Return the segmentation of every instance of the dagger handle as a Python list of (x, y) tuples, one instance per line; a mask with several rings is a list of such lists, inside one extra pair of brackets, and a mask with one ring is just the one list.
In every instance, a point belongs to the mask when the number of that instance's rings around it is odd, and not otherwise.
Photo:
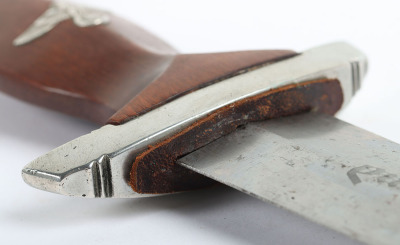
[[(172, 47), (143, 29), (118, 17), (105, 13), (110, 19), (107, 23), (84, 27), (78, 26), (75, 22), (77, 17), (70, 16), (52, 2), (44, 0), (1, 0), (0, 5), (0, 72), (0, 90), (21, 99), (38, 105), (103, 124), (115, 113), (152, 81), (162, 73), (171, 61), (176, 52)], [(26, 38), (42, 32), (42, 34), (19, 46), (15, 46), (16, 40)], [(73, 5), (64, 8), (72, 10)], [(61, 18), (64, 14), (64, 20), (57, 22)]]
[[(176, 99), (201, 89), (297, 55), (295, 52), (286, 50), (273, 50), (251, 51), (208, 54), (178, 54), (176, 50), (155, 36), (135, 25), (108, 13), (91, 10), (69, 11), (72, 5), (60, 5), (42, 0), (2, 0), (0, 4), (0, 23), (8, 23), (0, 25), (0, 90), (26, 101), (102, 124), (106, 123), (117, 125), (125, 123)], [(276, 88), (218, 109), (177, 133), (143, 150), (133, 161), (130, 176), (130, 185), (137, 193), (166, 193), (198, 188), (211, 184), (210, 180), (175, 164), (176, 159), (209, 143), (248, 122), (296, 114), (315, 109), (332, 115), (342, 106), (343, 96), (339, 80), (324, 79), (304, 83)], [(84, 13), (88, 11), (108, 20), (103, 23), (90, 23), (90, 19), (71, 13)]]
[[(95, 26), (81, 27), (76, 24), (72, 15), (57, 23), (51, 23), (57, 15), (57, 11), (51, 2), (42, 0), (2, 0), (0, 4), (0, 47), (0, 90), (23, 100), (42, 106), (99, 123), (121, 124), (180, 96), (219, 81), (258, 65), (272, 62), (295, 55), (293, 51), (260, 51), (238, 52), (215, 54), (181, 55), (169, 45), (152, 34), (133, 24), (108, 13), (110, 20), (105, 24)], [(50, 26), (54, 25), (48, 32), (20, 46), (12, 45), (15, 40), (30, 29), (38, 32)], [(54, 16), (47, 16), (45, 12), (53, 8)], [(46, 24), (34, 26), (34, 22), (39, 19)], [(58, 15), (66, 14), (61, 11)]]

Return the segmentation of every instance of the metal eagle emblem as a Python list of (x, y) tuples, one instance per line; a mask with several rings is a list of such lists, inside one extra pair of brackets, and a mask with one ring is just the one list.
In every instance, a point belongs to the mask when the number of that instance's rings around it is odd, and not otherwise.
[(99, 25), (106, 24), (110, 22), (110, 18), (108, 13), (102, 11), (81, 6), (70, 3), (63, 1), (54, 1), (46, 11), (37, 19), (33, 23), (33, 24), (14, 40), (13, 43), (16, 46), (20, 46), (28, 43), (40, 37), (49, 32), (57, 25), (63, 21), (70, 19), (79, 27), (86, 27)]

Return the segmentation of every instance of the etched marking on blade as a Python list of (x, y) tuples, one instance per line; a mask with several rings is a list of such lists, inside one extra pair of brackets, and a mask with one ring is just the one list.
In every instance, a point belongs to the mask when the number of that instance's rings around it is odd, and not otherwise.
[(398, 187), (400, 182), (395, 173), (400, 173), (400, 145), (329, 116), (309, 114), (256, 123), (250, 123), (246, 128), (224, 137), (180, 159), (179, 164), (258, 198), (289, 210), (366, 243), (373, 244), (400, 244), (400, 191)]
[(365, 166), (356, 167), (348, 171), (347, 175), (354, 185), (356, 185), (362, 182), (363, 182), (360, 177), (360, 175), (369, 175), (373, 177), (373, 179), (371, 180), (364, 180), (365, 182), (369, 182), (382, 183), (387, 184), (388, 187), (399, 188), (400, 188), (400, 178), (395, 174), (387, 173), (384, 169), (378, 168), (368, 165), (363, 165)]

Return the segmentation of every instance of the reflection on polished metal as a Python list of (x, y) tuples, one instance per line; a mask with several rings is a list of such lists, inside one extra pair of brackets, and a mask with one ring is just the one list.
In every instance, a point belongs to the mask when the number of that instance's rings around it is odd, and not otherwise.
[(106, 24), (110, 22), (110, 17), (106, 12), (97, 10), (58, 0), (51, 3), (50, 7), (37, 19), (33, 23), (33, 24), (12, 42), (16, 46), (24, 45), (42, 36), (52, 30), (55, 26), (61, 22), (66, 20), (72, 18), (73, 22), (79, 27), (85, 27)]
[[(57, 148), (27, 165), (22, 172), (24, 181), (36, 188), (71, 196), (100, 197), (132, 197), (145, 196), (134, 192), (128, 184), (131, 165), (137, 154), (144, 151), (147, 147), (179, 131), (213, 111), (239, 100), (259, 94), (272, 89), (291, 84), (324, 78), (335, 78), (339, 80), (343, 89), (344, 103), (348, 103), (353, 94), (354, 83), (354, 77), (357, 77), (357, 83), (362, 80), (367, 64), (365, 56), (358, 50), (345, 43), (334, 43), (309, 50), (297, 56), (232, 77), (220, 82), (196, 91), (172, 101), (126, 123), (119, 126), (107, 125), (87, 135), (80, 137)], [(357, 74), (353, 74), (354, 70), (353, 65), (356, 61), (358, 65)]]
[(263, 200), (284, 208), (364, 242), (371, 244), (400, 244), (400, 191), (399, 178), (395, 173), (400, 174), (400, 145), (329, 116), (309, 114), (248, 124), (245, 129), (239, 130), (212, 143), (190, 154), (179, 160), (180, 164), (202, 174)]

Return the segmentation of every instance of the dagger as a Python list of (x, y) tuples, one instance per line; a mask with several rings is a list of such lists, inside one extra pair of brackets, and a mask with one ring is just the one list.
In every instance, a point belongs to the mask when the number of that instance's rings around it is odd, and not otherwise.
[[(352, 94), (358, 87), (365, 68), (365, 63), (361, 60), (364, 58), (359, 52), (344, 44), (336, 44), (307, 51), (292, 58), (288, 58), (270, 65), (264, 64), (260, 67), (255, 66), (248, 70), (241, 70), (238, 74), (196, 91), (190, 93), (153, 110), (124, 123), (119, 126), (107, 126), (91, 134), (94, 138), (88, 141), (80, 139), (76, 149), (72, 149), (76, 146), (71, 146), (72, 157), (75, 157), (73, 151), (79, 148), (88, 147), (77, 153), (80, 156), (70, 161), (73, 162), (77, 159), (81, 161), (77, 164), (83, 164), (78, 166), (72, 166), (66, 159), (70, 159), (70, 152), (64, 147), (59, 148), (54, 154), (50, 153), (41, 159), (47, 159), (48, 164), (45, 166), (41, 160), (36, 161), (25, 169), (24, 174), (27, 181), (38, 187), (60, 192), (66, 191), (70, 194), (76, 195), (117, 197), (126, 195), (116, 182), (118, 179), (124, 181), (121, 185), (127, 186), (127, 181), (123, 177), (126, 172), (126, 166), (117, 166), (118, 170), (113, 171), (114, 163), (118, 163), (115, 159), (123, 154), (130, 159), (125, 163), (120, 164), (131, 164), (131, 161), (136, 153), (137, 145), (133, 146), (133, 143), (138, 142), (147, 146), (161, 142), (167, 138), (172, 133), (174, 137), (185, 128), (185, 123), (197, 122), (205, 116), (218, 109), (244, 99), (251, 98), (264, 92), (269, 92), (284, 87), (286, 92), (294, 94), (299, 93), (296, 89), (300, 89), (304, 85), (305, 89), (315, 86), (315, 84), (324, 83), (335, 84), (334, 80), (339, 80), (343, 95), (344, 104), (348, 102)], [(173, 120), (177, 117), (172, 113), (180, 114), (183, 106), (184, 105), (197, 112), (202, 109), (204, 114), (196, 113), (193, 119), (188, 121), (184, 119), (176, 123), (172, 122), (170, 127), (163, 128), (144, 136), (132, 143), (126, 143), (122, 142), (130, 132), (136, 131), (144, 125), (152, 123), (159, 123), (164, 120), (162, 128), (169, 124), (168, 120)], [(199, 109), (193, 107), (199, 103), (195, 103), (196, 95), (200, 93), (201, 96), (197, 97), (210, 99), (209, 103), (216, 103), (210, 97), (210, 88), (215, 87), (220, 84), (225, 83), (214, 95), (222, 96), (223, 90), (227, 87), (226, 84), (231, 84), (232, 80), (237, 81), (231, 87), (236, 88), (240, 88), (240, 92), (247, 92), (244, 95), (240, 94), (235, 97), (229, 97), (227, 102), (218, 102), (220, 107)], [(172, 114), (162, 114), (172, 118), (156, 117), (150, 117), (150, 120), (140, 121), (143, 123), (137, 123), (134, 127), (114, 130), (118, 127), (125, 126), (136, 120), (139, 120), (147, 115), (155, 115), (157, 111), (162, 109)], [(243, 88), (239, 86), (245, 81), (256, 79), (258, 76), (274, 84), (272, 86), (267, 83), (267, 87), (259, 88), (249, 87), (249, 83)], [(80, 159), (88, 154), (89, 152), (99, 148), (103, 143), (108, 146), (111, 144), (122, 146), (121, 149), (107, 148), (95, 157), (88, 161)], [(86, 186), (79, 184), (79, 179), (83, 180), (82, 176), (78, 177), (80, 173), (84, 173), (85, 178), (89, 176), (94, 180)], [(357, 177), (359, 174), (369, 176), (365, 173), (377, 171), (377, 169), (367, 167), (366, 169), (354, 170)], [(63, 190), (53, 189), (51, 188), (59, 188), (54, 183), (61, 183), (65, 180)], [(182, 102), (174, 108), (176, 110), (165, 108), (178, 101)], [(186, 158), (194, 155), (189, 154), (178, 164), (186, 164)], [(337, 54), (349, 54), (349, 57), (337, 57)], [(306, 105), (303, 111), (308, 111), (316, 108), (311, 108)], [(52, 168), (55, 166), (65, 169), (58, 171)], [(141, 192), (145, 192), (148, 187), (142, 186)], [(307, 67), (311, 67), (316, 70), (306, 71)], [(321, 121), (318, 116), (311, 116), (316, 120)], [(104, 132), (100, 136), (96, 136), (97, 132)], [(246, 123), (237, 125), (237, 127), (241, 128)], [(279, 97), (279, 94), (273, 94), (274, 98)], [(87, 188), (91, 188), (84, 191), (78, 188)], [(57, 162), (61, 163), (57, 166), (52, 164)], [(329, 112), (330, 108), (326, 108), (322, 109)], [(242, 132), (249, 132), (249, 127)], [(244, 89), (254, 89), (254, 91), (247, 91)], [(311, 60), (317, 63), (306, 63)], [(290, 100), (288, 104), (297, 102)], [(73, 187), (78, 189), (70, 189), (71, 183)], [(287, 102), (282, 97), (280, 101)], [(154, 124), (148, 126), (154, 129)], [(330, 62), (339, 62), (332, 65)], [(206, 91), (201, 95), (200, 91)], [(110, 133), (104, 133), (109, 129)], [(36, 167), (39, 165), (43, 166), (42, 168)], [(347, 85), (344, 81), (350, 82)], [(94, 147), (89, 144), (96, 144)], [(127, 191), (132, 192), (128, 187)], [(334, 69), (339, 67), (339, 71)], [(189, 98), (185, 102), (184, 98)], [(235, 104), (235, 108), (240, 105)], [(196, 151), (193, 153), (198, 153), (201, 151)], [(245, 74), (250, 76), (243, 77)], [(119, 136), (118, 131), (122, 133)], [(225, 134), (223, 131), (221, 136)], [(157, 150), (161, 147), (157, 146)], [(389, 170), (388, 174), (392, 174)], [(317, 59), (320, 55), (320, 60)], [(271, 74), (269, 79), (268, 74)], [(222, 146), (222, 143), (217, 144)], [(65, 167), (69, 168), (66, 171)], [(176, 183), (171, 184), (176, 186)], [(63, 160), (62, 157), (67, 158)]]

